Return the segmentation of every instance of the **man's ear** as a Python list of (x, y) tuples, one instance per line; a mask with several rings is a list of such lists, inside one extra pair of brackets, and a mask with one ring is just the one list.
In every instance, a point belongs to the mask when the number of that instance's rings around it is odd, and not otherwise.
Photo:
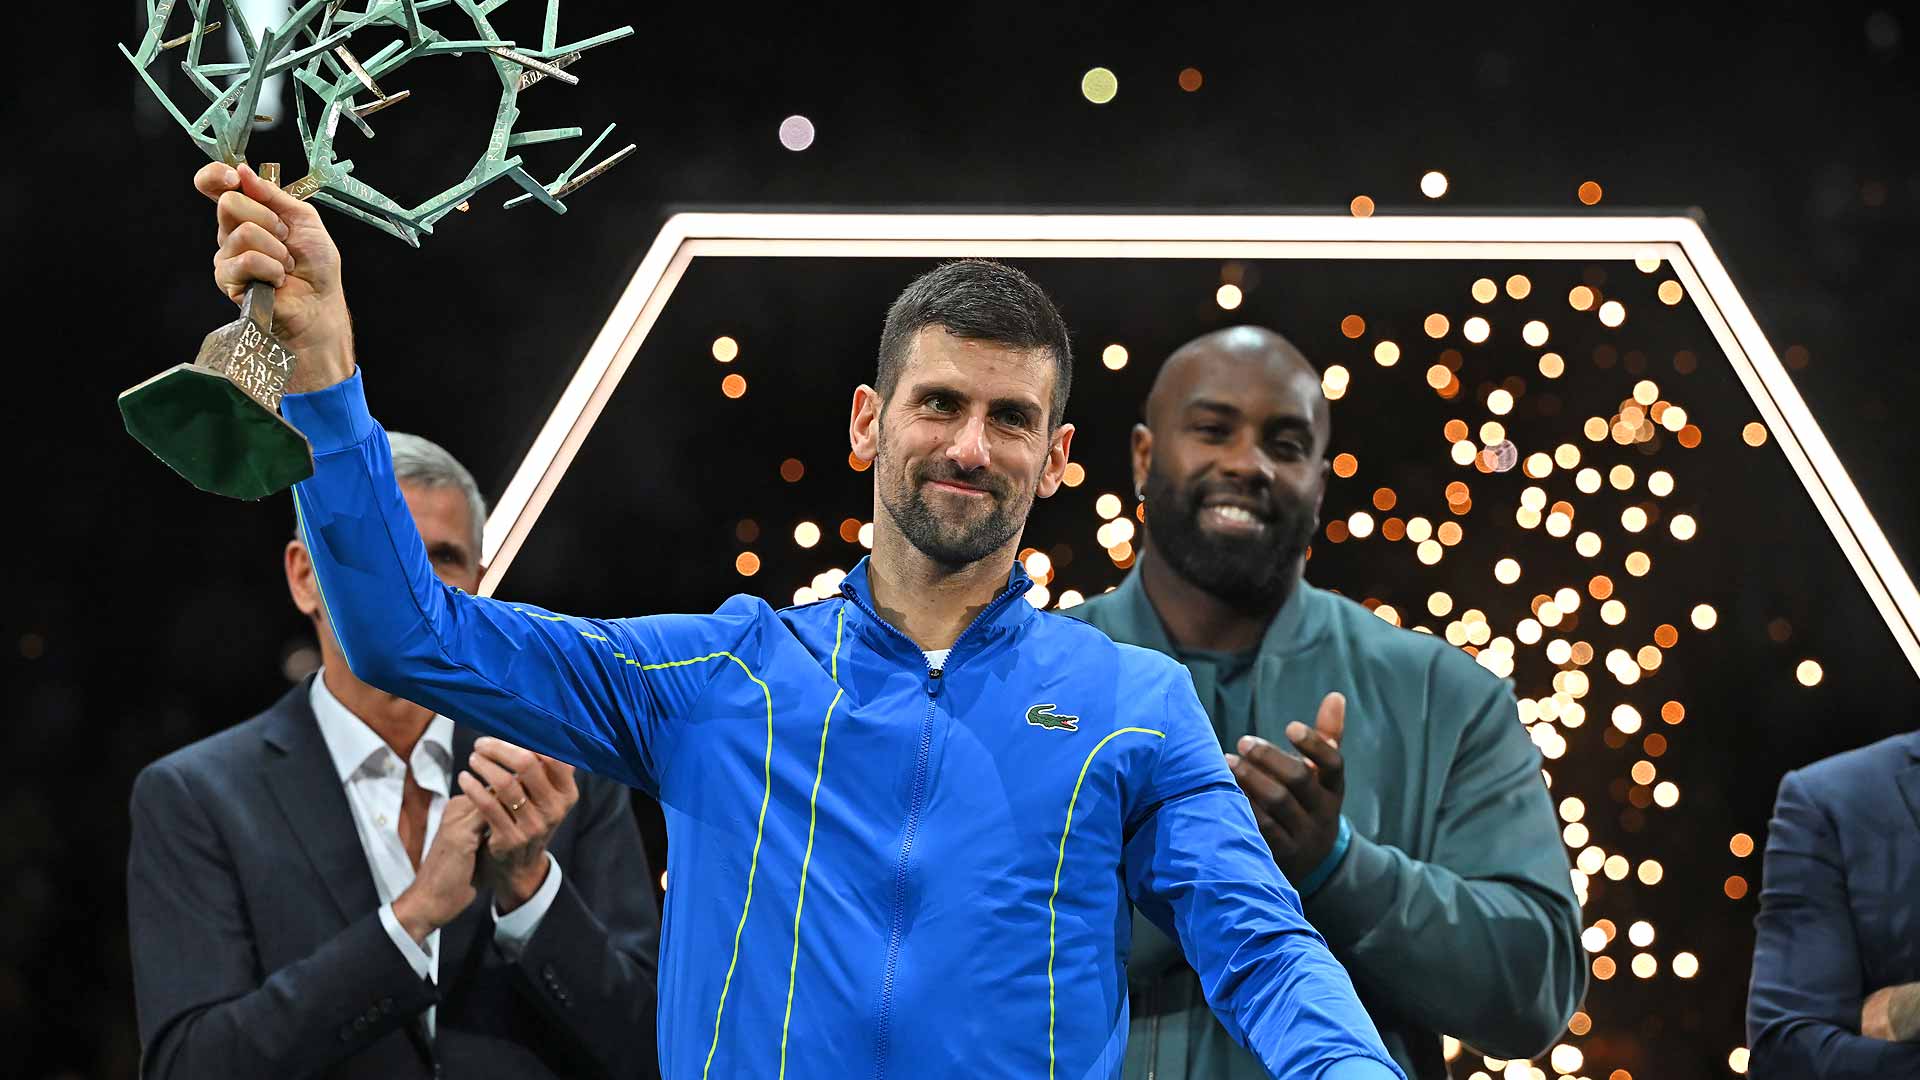
[(868, 385), (862, 384), (854, 390), (849, 430), (850, 450), (855, 457), (870, 464), (877, 456), (880, 418), (884, 403), (876, 390)]
[(1137, 497), (1143, 497), (1144, 487), (1151, 470), (1153, 436), (1151, 431), (1145, 423), (1136, 423), (1131, 430), (1130, 452), (1134, 490)]
[(322, 607), (316, 578), (310, 555), (303, 543), (297, 540), (290, 540), (286, 546), (283, 558), (285, 574), (290, 595), (297, 609), (310, 618), (318, 616)]
[(1037, 494), (1042, 498), (1051, 497), (1061, 486), (1070, 458), (1070, 446), (1075, 430), (1072, 424), (1064, 423), (1055, 431), (1037, 486)]

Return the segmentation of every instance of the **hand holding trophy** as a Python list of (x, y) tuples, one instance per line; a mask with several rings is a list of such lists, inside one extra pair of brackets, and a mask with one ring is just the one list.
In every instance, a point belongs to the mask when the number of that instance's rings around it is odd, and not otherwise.
[(216, 162), (202, 168), (195, 178), (196, 189), (218, 202), (220, 249), (215, 259), (215, 282), (241, 306), (239, 318), (207, 335), (194, 362), (169, 369), (120, 394), (120, 405), (128, 431), (200, 489), (244, 499), (260, 499), (312, 475), (312, 462), (306, 440), (277, 414), (281, 395), (323, 388), (352, 374), (350, 327), (340, 284), (338, 252), (314, 208), (289, 196), (277, 186), (278, 165), (263, 165), (261, 173)]
[[(534, 180), (512, 149), (581, 136), (580, 127), (515, 132), (518, 93), (544, 80), (578, 84), (567, 70), (585, 50), (632, 34), (629, 26), (566, 45), (557, 44), (558, 0), (548, 0), (542, 48), (521, 50), (495, 32), (487, 16), (501, 4), (457, 6), (474, 24), (472, 37), (451, 39), (424, 23), (420, 0), (368, 0), (361, 11), (346, 10), (346, 0), (304, 0), (280, 26), (254, 37), (237, 2), (223, 3), (246, 53), (245, 63), (202, 63), (200, 49), (218, 23), (205, 20), (209, 0), (189, 0), (193, 27), (179, 38), (164, 38), (175, 0), (149, 3), (149, 25), (138, 51), (121, 50), (170, 114), (214, 162), (195, 175), (196, 188), (219, 204), (218, 285), (241, 306), (240, 318), (208, 335), (195, 362), (176, 366), (125, 391), (118, 401), (129, 433), (202, 490), (244, 499), (261, 499), (312, 475), (311, 455), (305, 439), (277, 415), (281, 395), (319, 389), (349, 376), (353, 369), (350, 327), (341, 286), (338, 252), (310, 199), (416, 245), (448, 213), (468, 210), (470, 197), (495, 180), (511, 179), (526, 190), (506, 207), (534, 200), (564, 214), (563, 198), (634, 151), (631, 144), (582, 173), (581, 167), (611, 132), (612, 124), (549, 184)], [(484, 54), (500, 79), (501, 97), (483, 155), (462, 181), (413, 208), (404, 207), (353, 175), (353, 161), (337, 157), (335, 140), (342, 117), (371, 139), (367, 118), (411, 96), (404, 90), (389, 94), (377, 82), (414, 58)], [(253, 124), (265, 79), (292, 71), (295, 120), (309, 171), (283, 190), (276, 165), (247, 168), (245, 152)], [(163, 52), (185, 45), (184, 71), (210, 102), (195, 120), (180, 112), (147, 70)], [(355, 31), (384, 28), (401, 34), (363, 63), (346, 46)], [(307, 94), (320, 102), (310, 124)]]

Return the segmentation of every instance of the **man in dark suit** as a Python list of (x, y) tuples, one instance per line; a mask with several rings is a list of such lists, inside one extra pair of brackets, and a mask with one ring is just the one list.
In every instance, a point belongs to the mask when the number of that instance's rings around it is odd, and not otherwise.
[(1824, 1080), (1912, 1080), (1920, 1077), (1920, 731), (1841, 754), (1787, 775), (1781, 783), (1767, 841), (1755, 957), (1748, 1005), (1749, 1073), (1758, 1080), (1817, 1078)]
[[(144, 1075), (169, 1077), (656, 1076), (655, 985), (658, 923), (649, 870), (625, 788), (499, 740), (482, 737), (355, 679), (331, 631), (304, 543), (297, 538), (285, 549), (286, 572), (295, 603), (316, 622), (324, 667), (258, 717), (165, 757), (143, 771), (134, 785), (128, 879), (130, 932)], [(395, 438), (395, 461), (405, 495), (440, 578), (463, 589), (477, 587), (484, 504), (469, 473), (441, 448), (415, 436)]]

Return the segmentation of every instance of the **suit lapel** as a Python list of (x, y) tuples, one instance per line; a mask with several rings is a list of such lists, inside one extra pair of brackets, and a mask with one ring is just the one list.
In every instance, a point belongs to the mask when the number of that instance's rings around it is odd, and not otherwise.
[(449, 797), (458, 796), (462, 793), (457, 781), (458, 774), (467, 768), (467, 761), (473, 752), (478, 733), (471, 728), (455, 723), (451, 745), (451, 761), (449, 767)]
[(267, 775), (270, 790), (292, 833), (328, 892), (343, 920), (350, 923), (380, 906), (365, 853), (353, 823), (352, 812), (308, 700), (308, 682), (302, 682), (275, 706), (265, 737), (271, 755)]
[[(443, 986), (457, 981), (456, 967), (469, 963), (468, 956), (481, 921), (490, 926), (491, 892), (482, 887), (467, 909), (441, 929), (441, 979)], [(478, 732), (456, 723), (450, 749), (452, 759), (449, 768), (449, 798), (462, 795), (457, 779), (473, 750)], [(484, 846), (478, 857), (485, 858)]]
[[(1896, 776), (1908, 809), (1913, 818), (1916, 827), (1920, 827), (1920, 761), (1916, 761)], [(1920, 752), (1916, 752), (1915, 757), (1920, 759)], [(1920, 746), (1920, 739), (1916, 739), (1916, 744)]]

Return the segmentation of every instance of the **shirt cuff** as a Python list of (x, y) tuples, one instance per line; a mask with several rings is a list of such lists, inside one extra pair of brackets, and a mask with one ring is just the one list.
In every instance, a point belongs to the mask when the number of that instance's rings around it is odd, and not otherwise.
[(1335, 842), (1331, 850), (1321, 863), (1295, 886), (1303, 899), (1311, 896), (1321, 888), (1340, 866), (1348, 852), (1352, 842), (1352, 831), (1348, 819), (1340, 815)]
[(379, 911), (379, 918), (391, 939), (419, 977), (424, 980), (431, 978), (431, 958), (421, 945), (413, 940), (398, 921), (392, 910), (392, 903), (382, 905)]
[(495, 942), (510, 960), (517, 960), (535, 933), (558, 893), (562, 879), (560, 866), (551, 852), (547, 852), (548, 872), (541, 886), (532, 897), (509, 913), (502, 914), (496, 900), (492, 906), (492, 912), (495, 922)]
[(306, 393), (285, 395), (281, 400), (281, 411), (284, 419), (306, 437), (316, 455), (342, 450), (358, 445), (373, 432), (375, 425), (367, 408), (360, 369), (357, 364), (354, 371), (347, 379), (321, 390)]
[(1401, 1073), (1377, 1061), (1362, 1057), (1348, 1057), (1335, 1062), (1320, 1073), (1317, 1080), (1400, 1080)]

